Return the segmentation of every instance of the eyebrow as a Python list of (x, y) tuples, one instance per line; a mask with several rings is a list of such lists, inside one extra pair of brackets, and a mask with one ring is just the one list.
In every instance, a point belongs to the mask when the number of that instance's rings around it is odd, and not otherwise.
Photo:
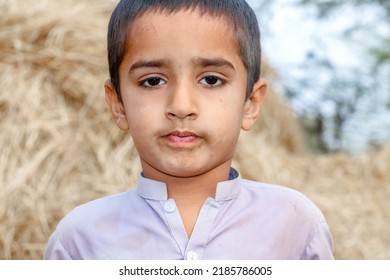
[(214, 58), (210, 58), (196, 57), (198, 58), (194, 58), (192, 61), (195, 65), (199, 65), (202, 67), (210, 67), (208, 66), (217, 67), (228, 67), (233, 69), (234, 71), (235, 69), (235, 68), (233, 64), (229, 61), (223, 58), (218, 58), (220, 57)]
[(144, 68), (150, 68), (155, 67), (157, 68), (162, 67), (169, 64), (168, 61), (164, 60), (141, 60), (136, 62), (130, 67), (129, 72), (131, 72), (137, 69)]
[[(196, 57), (191, 60), (194, 65), (197, 65), (203, 67), (216, 67), (220, 68), (224, 67), (228, 67), (234, 70), (235, 70), (235, 68), (233, 64), (229, 61), (223, 58), (215, 57), (217, 58), (210, 58)], [(168, 60), (160, 59), (162, 60), (156, 59), (158, 60), (142, 60), (138, 61), (131, 65), (130, 70), (129, 68), (129, 73), (135, 70), (142, 68), (160, 68), (171, 64)]]

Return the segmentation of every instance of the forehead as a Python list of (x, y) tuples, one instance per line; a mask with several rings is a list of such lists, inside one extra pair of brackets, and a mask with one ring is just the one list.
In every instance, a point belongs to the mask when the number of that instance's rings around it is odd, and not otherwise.
[(198, 44), (207, 41), (209, 47), (211, 47), (210, 51), (216, 48), (220, 49), (224, 48), (233, 50), (239, 53), (239, 46), (233, 22), (223, 15), (217, 15), (209, 13), (201, 13), (199, 9), (182, 9), (171, 12), (170, 11), (150, 9), (135, 19), (133, 23), (129, 25), (126, 38), (126, 48), (128, 49), (142, 42), (146, 43), (150, 41), (158, 42), (162, 44), (165, 41), (171, 41), (174, 48), (174, 42), (182, 43), (187, 42)]

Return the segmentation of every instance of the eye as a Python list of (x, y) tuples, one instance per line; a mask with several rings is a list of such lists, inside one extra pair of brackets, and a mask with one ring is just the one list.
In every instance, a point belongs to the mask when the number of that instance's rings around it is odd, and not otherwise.
[(152, 88), (161, 86), (167, 83), (166, 82), (166, 81), (158, 77), (151, 77), (146, 79), (145, 79), (139, 82), (140, 85), (147, 88)]
[(200, 80), (200, 84), (201, 84), (208, 87), (215, 87), (223, 85), (225, 82), (226, 81), (216, 76), (206, 76)]

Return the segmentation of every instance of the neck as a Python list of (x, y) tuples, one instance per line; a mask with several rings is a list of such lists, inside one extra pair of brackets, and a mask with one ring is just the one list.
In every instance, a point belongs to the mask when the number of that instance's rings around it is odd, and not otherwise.
[(168, 197), (177, 200), (188, 199), (192, 201), (199, 199), (205, 199), (208, 197), (215, 197), (216, 187), (219, 182), (228, 180), (230, 171), (231, 161), (227, 161), (222, 164), (207, 172), (187, 177), (179, 177), (164, 173), (149, 166), (144, 162), (142, 162), (143, 172), (144, 176), (147, 178), (158, 181), (163, 182), (167, 185)]

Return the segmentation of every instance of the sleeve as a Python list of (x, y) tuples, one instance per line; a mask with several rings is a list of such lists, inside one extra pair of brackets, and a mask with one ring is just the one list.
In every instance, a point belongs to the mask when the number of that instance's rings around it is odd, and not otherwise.
[(319, 222), (315, 231), (310, 241), (306, 246), (304, 251), (301, 257), (301, 260), (334, 260), (333, 251), (333, 239), (330, 232), (327, 223), (324, 221)]
[(72, 259), (61, 242), (60, 237), (58, 230), (56, 230), (51, 236), (49, 239), (44, 255), (44, 260), (70, 260)]

